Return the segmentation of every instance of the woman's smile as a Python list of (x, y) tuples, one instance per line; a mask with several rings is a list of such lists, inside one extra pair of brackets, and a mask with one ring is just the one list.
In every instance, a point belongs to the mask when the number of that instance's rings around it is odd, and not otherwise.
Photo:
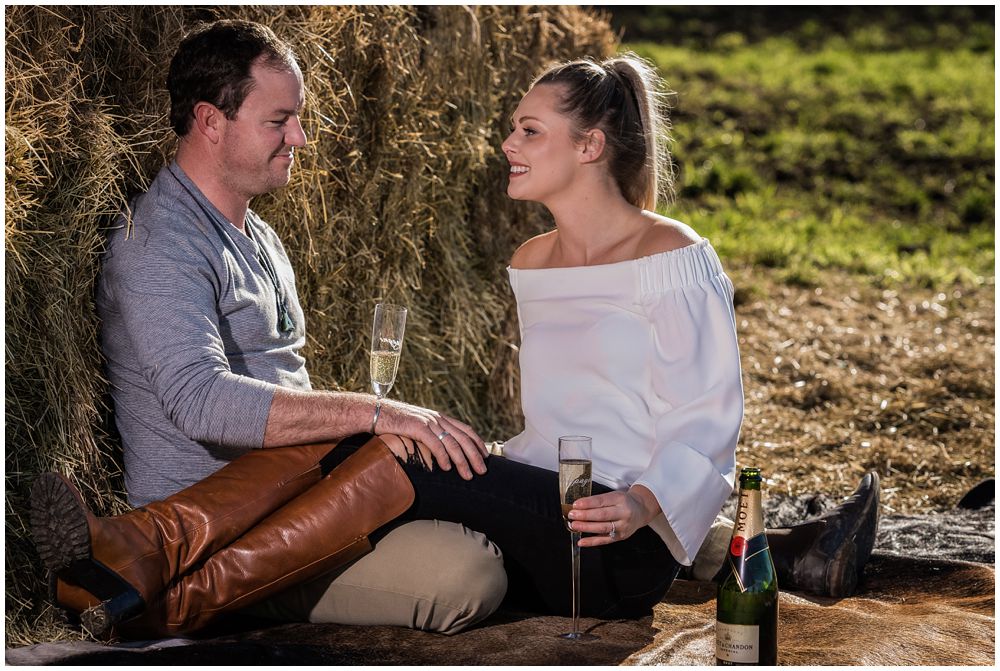
[(529, 167), (525, 165), (512, 163), (509, 171), (511, 179), (513, 179), (524, 175), (530, 171)]

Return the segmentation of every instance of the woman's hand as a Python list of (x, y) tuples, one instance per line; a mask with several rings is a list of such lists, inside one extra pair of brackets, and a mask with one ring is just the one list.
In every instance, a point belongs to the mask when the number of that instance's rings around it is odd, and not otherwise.
[(596, 534), (582, 538), (579, 543), (580, 547), (591, 547), (609, 544), (629, 537), (654, 519), (661, 511), (652, 492), (640, 485), (636, 485), (626, 492), (611, 492), (584, 498), (577, 500), (568, 514), (573, 531)]
[(435, 461), (442, 470), (448, 471), (454, 466), (462, 478), (469, 480), (473, 477), (473, 471), (480, 475), (486, 472), (485, 458), (489, 453), (483, 441), (470, 426), (444, 414), (425, 408), (383, 398), (375, 433), (381, 437), (385, 434), (396, 434), (407, 441), (391, 441), (390, 449), (399, 457), (413, 453), (414, 447), (407, 442), (416, 441), (415, 449), (419, 451), (426, 466)]
[(433, 471), (433, 454), (427, 446), (408, 438), (394, 434), (381, 434), (379, 437), (396, 457), (404, 463), (412, 463), (415, 461), (419, 462), (427, 471)]

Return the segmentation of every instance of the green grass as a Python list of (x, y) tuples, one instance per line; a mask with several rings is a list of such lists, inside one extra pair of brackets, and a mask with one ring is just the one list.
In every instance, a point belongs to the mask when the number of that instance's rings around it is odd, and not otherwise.
[(983, 49), (983, 30), (953, 48), (888, 48), (876, 25), (847, 36), (833, 36), (805, 47), (799, 34), (748, 42), (735, 32), (718, 37), (711, 49), (641, 43), (623, 45), (656, 63), (672, 90), (673, 152), (677, 167), (677, 201), (664, 212), (688, 223), (712, 240), (727, 262), (773, 268), (789, 283), (812, 285), (828, 270), (845, 271), (884, 285), (900, 283), (932, 287), (956, 283), (964, 285), (990, 283), (994, 273), (994, 48)]

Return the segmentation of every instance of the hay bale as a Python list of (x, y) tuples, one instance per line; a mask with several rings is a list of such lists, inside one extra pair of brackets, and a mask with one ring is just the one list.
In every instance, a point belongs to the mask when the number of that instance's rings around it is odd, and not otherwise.
[(217, 7), (15, 7), (6, 8), (5, 248), (6, 262), (6, 577), (8, 646), (74, 636), (66, 629), (52, 628), (40, 567), (25, 530), (26, 494), (36, 473), (56, 469), (75, 479), (96, 511), (109, 514), (124, 509), (119, 460), (99, 353), (93, 295), (105, 228), (132, 193), (143, 190), (171, 153), (175, 142), (167, 122), (168, 101), (163, 86), (170, 56), (182, 35), (201, 20), (238, 17), (262, 21), (294, 45), (304, 70), (308, 109), (303, 120), (310, 144), (298, 154), (291, 185), (252, 204), (282, 235), (295, 268), (310, 332), (306, 354), (315, 386), (367, 391), (367, 331), (376, 300), (395, 300), (411, 307), (411, 316), (395, 396), (448, 411), (471, 422), (487, 437), (504, 437), (520, 429), (514, 350), (517, 329), (503, 267), (517, 243), (546, 227), (541, 208), (510, 202), (503, 192), (506, 168), (499, 146), (516, 102), (539, 67), (552, 60), (613, 54), (616, 44), (606, 19), (573, 7)]

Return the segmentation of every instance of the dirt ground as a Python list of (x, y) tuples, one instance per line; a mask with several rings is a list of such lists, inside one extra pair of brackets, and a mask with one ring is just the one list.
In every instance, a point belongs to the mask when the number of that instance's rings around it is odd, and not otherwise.
[(949, 509), (976, 483), (995, 474), (995, 293), (992, 284), (970, 289), (878, 289), (849, 276), (830, 275), (821, 288), (789, 287), (759, 273), (735, 269), (731, 274), (737, 287), (737, 314), (747, 410), (736, 465), (762, 467), (769, 491), (791, 495), (813, 492), (838, 497), (849, 494), (865, 471), (875, 468), (882, 479), (883, 514), (915, 514)]

